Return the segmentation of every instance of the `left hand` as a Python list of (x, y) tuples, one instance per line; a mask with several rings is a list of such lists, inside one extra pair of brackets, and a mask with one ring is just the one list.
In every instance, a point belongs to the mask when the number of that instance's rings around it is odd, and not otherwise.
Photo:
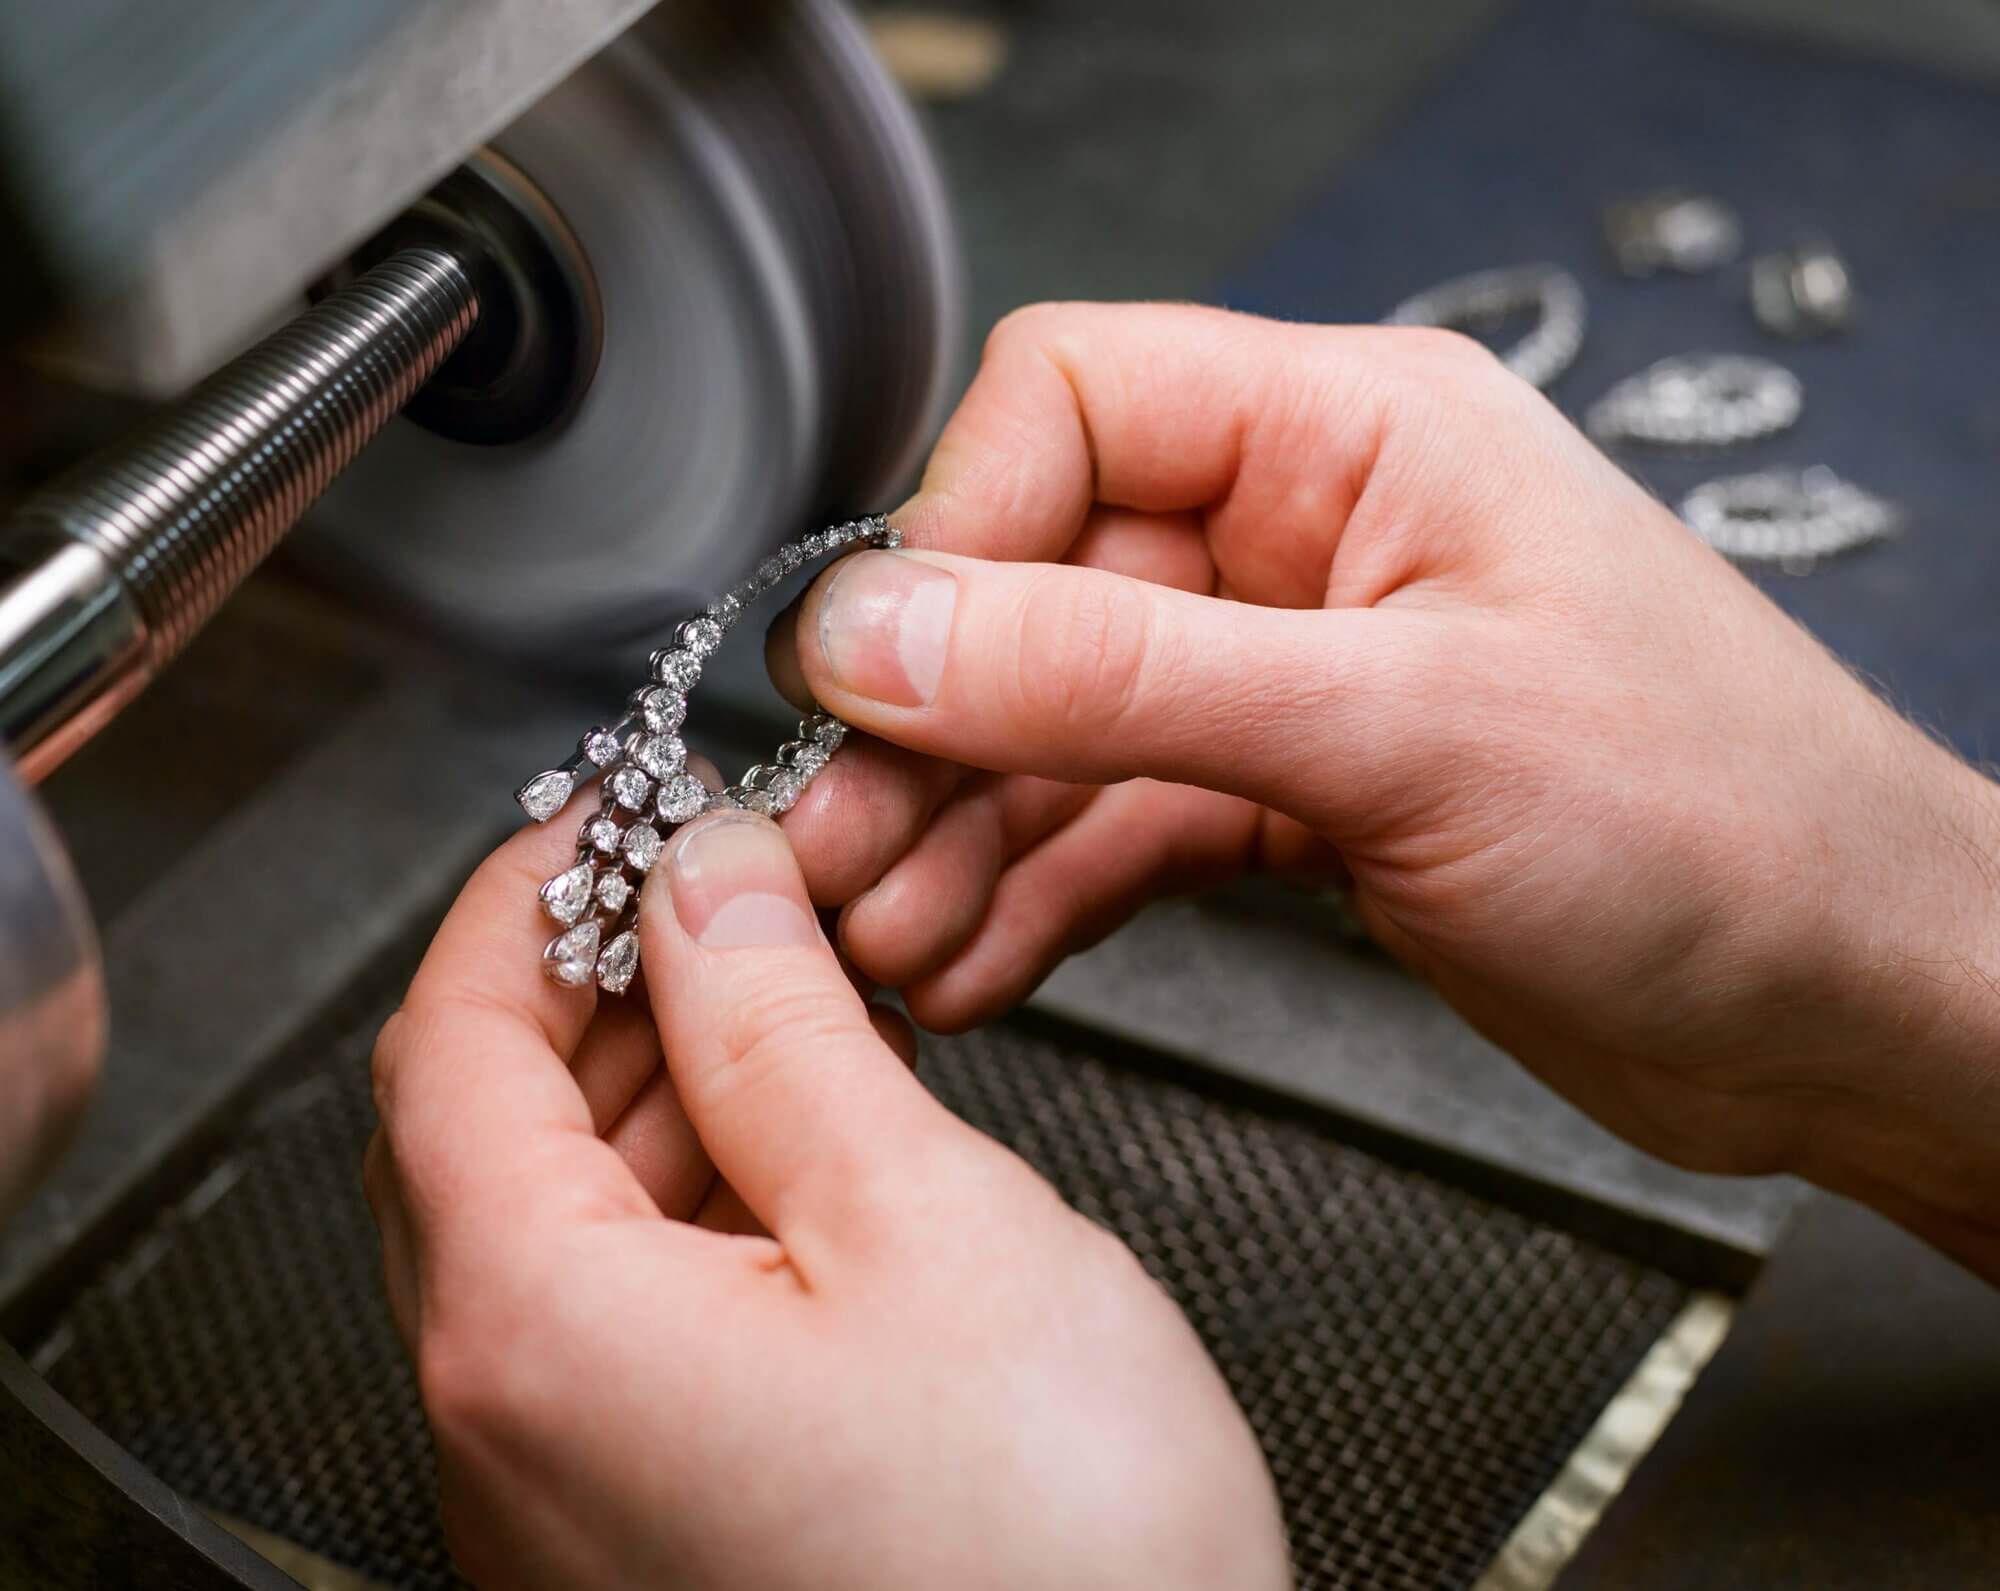
[(1250, 1431), (1187, 1323), (1119, 1243), (1068, 1209), (1028, 1166), (951, 1115), (913, 1078), (908, 1027), (863, 1005), (822, 936), (788, 845), (768, 820), (734, 813), (703, 818), (676, 835), (645, 886), (640, 914), (646, 988), (604, 1004), (543, 979), (535, 887), (569, 860), (567, 824), (519, 834), (482, 867), (451, 912), (376, 1053), (380, 1131), (366, 1163), (395, 1319), (412, 1355), (437, 1442), (447, 1535), (463, 1569), (483, 1586), (850, 1588), (1275, 1588), (1290, 1583), (1275, 1495)]

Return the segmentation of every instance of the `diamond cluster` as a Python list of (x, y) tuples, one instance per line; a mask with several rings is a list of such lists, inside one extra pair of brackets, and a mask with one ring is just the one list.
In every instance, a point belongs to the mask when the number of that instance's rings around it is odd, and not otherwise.
[(649, 660), (649, 682), (634, 693), (619, 722), (587, 731), (571, 758), (531, 779), (515, 794), (519, 806), (536, 823), (547, 823), (566, 807), (587, 767), (602, 775), (599, 807), (578, 828), (576, 861), (540, 887), (541, 909), (561, 930), (543, 951), (544, 970), (558, 984), (623, 993), (640, 968), (636, 913), (639, 883), (656, 862), (672, 829), (711, 809), (741, 809), (776, 817), (789, 810), (840, 745), (848, 729), (839, 719), (818, 709), (799, 723), (796, 737), (782, 744), (773, 761), (752, 766), (738, 782), (714, 793), (688, 770), (680, 730), (705, 661), (720, 648), (730, 627), (756, 601), (814, 560), (866, 547), (898, 547), (902, 537), (878, 515), (813, 532), (769, 555), (748, 578), (678, 626), (672, 644), (654, 651)]

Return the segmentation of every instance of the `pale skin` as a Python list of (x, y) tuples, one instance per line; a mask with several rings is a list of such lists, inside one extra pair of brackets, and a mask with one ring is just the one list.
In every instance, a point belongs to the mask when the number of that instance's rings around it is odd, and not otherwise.
[[(1682, 1165), (1723, 1172), (1791, 1171), (1868, 1201), (1988, 1276), (2000, 1276), (2000, 800), (1991, 784), (1896, 715), (1487, 355), (1443, 333), (1285, 326), (1185, 307), (1044, 306), (1002, 323), (901, 524), (912, 550), (857, 555), (823, 577), (771, 636), (773, 675), (864, 728), (784, 822), (711, 816), (677, 836), (642, 898), (647, 997), (595, 1005), (533, 971), (544, 929), (519, 903), (568, 857), (566, 823), (510, 840), (468, 885), (377, 1052), (383, 1130), (368, 1160), (395, 1316), (412, 1349), (439, 1444), (449, 1535), (473, 1578), (495, 1585), (1252, 1587), (1287, 1584), (1280, 1523), (1257, 1448), (1188, 1327), (1116, 1243), (1065, 1210), (1030, 1169), (935, 1106), (907, 1069), (912, 1035), (855, 985), (895, 985), (924, 1026), (961, 1029), (1006, 1009), (1061, 960), (1156, 895), (1259, 870), (1347, 888), (1381, 942), (1532, 1070), (1635, 1143)], [(835, 954), (807, 906), (837, 909)]]

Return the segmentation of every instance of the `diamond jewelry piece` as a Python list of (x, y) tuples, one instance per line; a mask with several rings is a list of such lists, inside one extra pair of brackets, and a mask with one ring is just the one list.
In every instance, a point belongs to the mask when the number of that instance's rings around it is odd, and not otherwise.
[(1800, 248), (1762, 255), (1752, 262), (1750, 273), (1751, 306), (1756, 319), (1769, 332), (1798, 341), (1848, 330), (1856, 316), (1857, 300), (1848, 266), (1830, 244), (1815, 241)]
[(621, 766), (609, 775), (605, 784), (605, 791), (619, 807), (636, 812), (644, 808), (652, 796), (653, 782), (639, 767)]
[(692, 652), (684, 649), (668, 649), (656, 653), (653, 662), (654, 677), (661, 683), (684, 693), (692, 689), (701, 677), (701, 659)]
[(631, 885), (620, 871), (614, 869), (606, 872), (597, 878), (594, 891), (597, 900), (604, 910), (615, 916), (622, 911), (631, 893)]
[(657, 809), (662, 820), (673, 825), (684, 823), (699, 815), (706, 807), (709, 797), (708, 789), (694, 775), (682, 774), (668, 781), (662, 788), (658, 796)]
[(648, 823), (640, 822), (625, 831), (622, 848), (625, 859), (634, 870), (642, 874), (650, 871), (662, 848), (663, 840), (659, 832)]
[(1499, 357), (1507, 368), (1536, 387), (1546, 389), (1572, 365), (1581, 347), (1587, 322), (1587, 305), (1582, 285), (1573, 275), (1553, 265), (1540, 264), (1483, 271), (1441, 283), (1400, 303), (1385, 319), (1385, 324), (1435, 326), (1471, 332), (1495, 328), (1509, 316), (1533, 309), (1538, 316), (1535, 326)]
[(714, 793), (686, 770), (686, 749), (678, 732), (686, 719), (688, 695), (701, 679), (704, 659), (713, 655), (751, 602), (814, 560), (860, 547), (900, 547), (902, 536), (879, 515), (814, 531), (763, 559), (754, 575), (675, 627), (673, 643), (654, 652), (648, 662), (652, 682), (631, 693), (627, 715), (617, 723), (588, 731), (573, 757), (525, 784), (515, 797), (530, 819), (544, 823), (564, 809), (586, 764), (604, 774), (603, 809), (585, 819), (577, 832), (578, 860), (540, 889), (543, 910), (566, 928), (544, 951), (544, 970), (560, 985), (623, 993), (637, 974), (640, 956), (635, 917), (638, 890), (627, 874), (644, 875), (654, 867), (665, 847), (665, 833), (711, 809), (733, 808), (778, 816), (791, 809), (843, 742), (848, 726), (817, 708), (799, 724), (796, 739), (786, 742), (772, 762), (751, 767), (738, 783)]
[(1605, 235), (1619, 269), (1630, 277), (1650, 276), (1662, 269), (1685, 273), (1710, 271), (1735, 259), (1742, 247), (1742, 225), (1735, 212), (1721, 201), (1704, 195), (1671, 189), (1634, 198), (1618, 200), (1606, 206), (1603, 218)]
[(585, 987), (591, 981), (601, 939), (601, 927), (595, 919), (587, 919), (552, 940), (544, 950), (544, 966), (552, 980), (569, 987)]
[(1740, 562), (1774, 564), (1789, 573), (1805, 573), (1822, 560), (1892, 536), (1902, 528), (1904, 516), (1894, 504), (1846, 481), (1822, 465), (1799, 471), (1776, 469), (1710, 481), (1692, 490), (1680, 505), (1680, 516), (1699, 537), (1724, 555)]
[(641, 737), (635, 743), (630, 753), (632, 762), (654, 780), (664, 781), (677, 775), (686, 763), (686, 748), (677, 735), (666, 733)]
[(659, 686), (642, 691), (639, 698), (639, 709), (646, 728), (655, 735), (667, 734), (679, 728), (686, 716), (686, 699), (683, 693), (664, 686)]
[(714, 618), (705, 614), (685, 621), (677, 634), (682, 646), (699, 658), (707, 658), (719, 649), (724, 637), (724, 626)]
[(1769, 360), (1738, 354), (1696, 354), (1666, 358), (1617, 384), (1586, 411), (1585, 428), (1593, 438), (1605, 443), (1634, 442), (1673, 447), (1724, 447), (1752, 441), (1784, 431), (1799, 419), (1804, 393), (1796, 375)]
[(537, 822), (546, 822), (560, 811), (574, 790), (574, 773), (568, 770), (558, 769), (538, 774), (517, 791), (515, 799), (530, 818)]
[(640, 955), (639, 941), (636, 932), (629, 930), (617, 934), (604, 948), (596, 960), (596, 976), (600, 987), (611, 994), (623, 993), (629, 986), (638, 968)]
[(593, 884), (593, 870), (589, 861), (583, 861), (552, 878), (541, 887), (540, 898), (549, 916), (564, 926), (574, 925), (592, 898)]

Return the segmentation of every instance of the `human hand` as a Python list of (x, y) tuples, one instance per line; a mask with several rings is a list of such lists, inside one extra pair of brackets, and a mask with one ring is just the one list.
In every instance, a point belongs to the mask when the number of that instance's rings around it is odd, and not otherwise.
[(1262, 1588), (1290, 1583), (1275, 1495), (1249, 1430), (1186, 1322), (1116, 1240), (1070, 1211), (1028, 1166), (945, 1111), (907, 1069), (914, 1042), (899, 1018), (866, 1008), (825, 944), (786, 841), (766, 819), (707, 816), (674, 836), (641, 897), (644, 989), (616, 1002), (554, 987), (537, 970), (542, 930), (522, 903), (569, 858), (560, 824), (515, 836), (480, 869), (447, 919), (375, 1056), (382, 1129), (369, 1151), (366, 1184), (381, 1228), (392, 1311), (412, 1355), (437, 1442), (446, 1530), (462, 1568), (482, 1586), (850, 1588)]
[(2000, 1015), (1999, 817), (1993, 787), (1902, 720), (1485, 352), (1455, 335), (1406, 329), (1295, 327), (1186, 307), (1043, 306), (1003, 322), (901, 525), (911, 551), (857, 555), (822, 577), (770, 643), (773, 676), (891, 744), (850, 751), (785, 820), (822, 905), (841, 905), (840, 944), (863, 973), (901, 989), (918, 1021), (945, 1030), (983, 1021), (1154, 894), (1251, 870), (1348, 879), (1370, 929), (1482, 1030), (1615, 1130), (1680, 1165), (1724, 1172), (1792, 1170), (1866, 1198), (1986, 1269), (2000, 1272)]
[(32, 799), (0, 761), (0, 842), (6, 846), (6, 876), (0, 880), (0, 1073), (0, 1222), (4, 1220), (55, 1163), (79, 1126), (102, 1066), (107, 1014), (93, 931), (59, 841)]

